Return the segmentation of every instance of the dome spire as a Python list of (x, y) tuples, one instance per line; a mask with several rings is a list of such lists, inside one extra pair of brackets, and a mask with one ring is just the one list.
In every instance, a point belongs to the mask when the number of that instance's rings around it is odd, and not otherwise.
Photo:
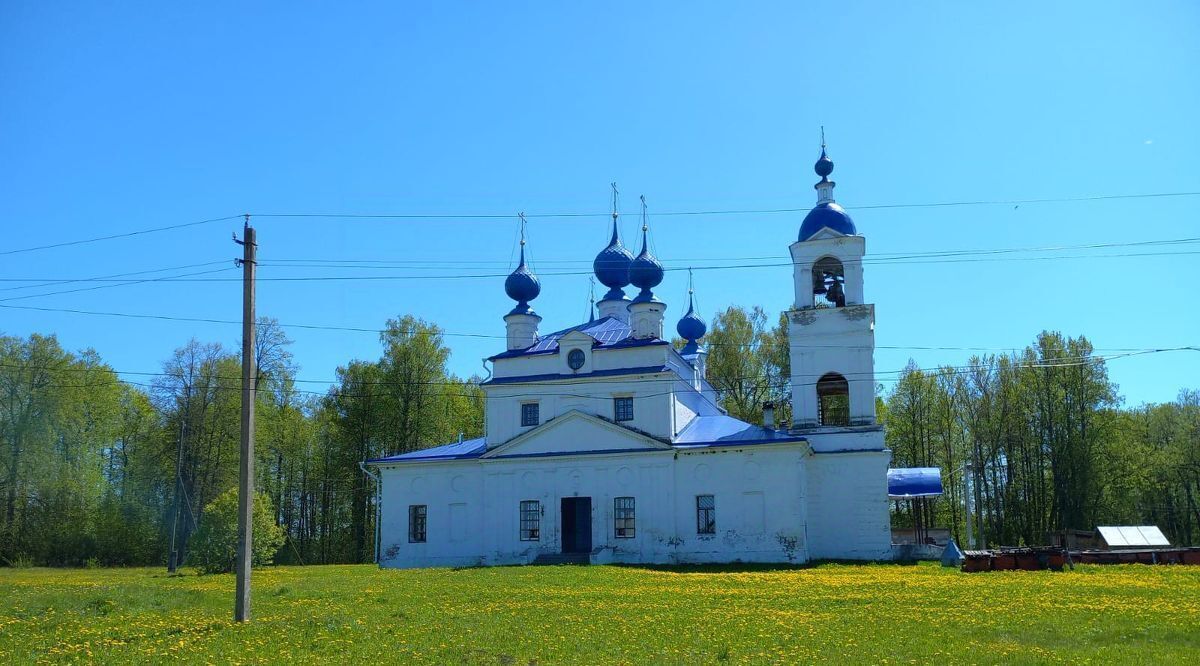
[(695, 313), (694, 298), (694, 280), (691, 268), (689, 266), (688, 301), (689, 306), (687, 311), (677, 324), (676, 331), (686, 342), (685, 347), (681, 350), (681, 354), (686, 355), (694, 354), (699, 351), (698, 340), (705, 335), (707, 328), (703, 320)]
[(523, 212), (518, 215), (520, 222), (520, 251), (518, 267), (505, 280), (505, 293), (518, 303), (509, 314), (535, 314), (528, 303), (540, 294), (540, 282), (534, 273), (527, 267), (525, 253), (527, 220)]
[(644, 195), (640, 199), (642, 207), (642, 247), (640, 252), (630, 265), (629, 272), (629, 283), (641, 289), (634, 302), (647, 302), (656, 300), (651, 289), (660, 284), (664, 276), (663, 266), (652, 254), (648, 246), (648, 229), (647, 206)]
[[(633, 256), (622, 244), (619, 235), (618, 189), (616, 182), (612, 183), (612, 232), (610, 242), (596, 257), (593, 264), (595, 277), (609, 290), (601, 300), (601, 313), (611, 310), (615, 312), (623, 312), (627, 301), (623, 288), (629, 284), (629, 271)], [(611, 309), (604, 307), (604, 302), (613, 301)]]
[(814, 186), (818, 193), (818, 204), (830, 203), (834, 202), (833, 194), (834, 182), (827, 177), (832, 173), (834, 166), (833, 161), (827, 156), (825, 136), (823, 125), (821, 128), (821, 154), (814, 166), (814, 170), (821, 180)]
[(817, 204), (802, 221), (798, 240), (802, 242), (811, 240), (826, 228), (838, 236), (858, 235), (853, 221), (843, 208), (835, 202), (833, 195), (835, 184), (829, 177), (835, 165), (828, 155), (823, 126), (821, 132), (821, 155), (814, 165), (814, 170), (821, 179), (814, 187), (818, 193)]
[(588, 319), (588, 323), (591, 323), (595, 321), (595, 276), (589, 277)]

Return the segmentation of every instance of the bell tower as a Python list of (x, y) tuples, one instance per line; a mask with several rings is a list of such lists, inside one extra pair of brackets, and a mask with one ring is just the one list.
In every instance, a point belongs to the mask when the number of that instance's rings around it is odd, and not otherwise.
[(793, 309), (788, 313), (793, 417), (793, 432), (815, 432), (876, 425), (873, 361), (874, 341), (874, 306), (865, 302), (862, 261), (865, 253), (865, 239), (857, 231), (852, 219), (833, 198), (834, 182), (828, 178), (834, 167), (822, 140), (821, 154), (813, 169), (821, 179), (816, 184), (817, 204), (804, 218), (797, 241), (790, 246), (794, 270), (795, 299)]

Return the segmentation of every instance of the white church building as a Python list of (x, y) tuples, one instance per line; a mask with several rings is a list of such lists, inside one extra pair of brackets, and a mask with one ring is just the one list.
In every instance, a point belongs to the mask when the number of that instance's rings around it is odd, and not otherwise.
[[(832, 162), (823, 150), (816, 164), (818, 202), (804, 219), (791, 250), (796, 301), (788, 312), (793, 421), (786, 425), (753, 425), (728, 416), (705, 375), (705, 324), (690, 305), (675, 329), (687, 345), (678, 351), (664, 335), (665, 306), (652, 291), (663, 279), (663, 268), (647, 247), (645, 224), (637, 257), (620, 242), (615, 212), (611, 241), (594, 260), (595, 277), (609, 289), (590, 321), (553, 333), (539, 333), (541, 318), (530, 308), (541, 287), (523, 257), (504, 288), (517, 305), (506, 315), (507, 349), (490, 358), (493, 374), (482, 386), (486, 396), (485, 436), (365, 462), (379, 480), (377, 561), (384, 567), (465, 566), (549, 562), (638, 563), (804, 562), (816, 559), (882, 560), (892, 558), (887, 475), (890, 458), (874, 408), (874, 306), (865, 300), (862, 261), (866, 246), (849, 215), (833, 200)], [(630, 301), (623, 290), (630, 285), (638, 291)]]

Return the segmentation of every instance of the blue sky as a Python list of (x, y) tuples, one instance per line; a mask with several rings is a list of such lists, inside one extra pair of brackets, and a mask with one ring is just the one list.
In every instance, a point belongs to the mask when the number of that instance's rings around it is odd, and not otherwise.
[[(826, 127), (839, 199), (853, 215), (872, 255), (967, 249), (1043, 247), (1198, 237), (1200, 196), (930, 208), (865, 208), (872, 205), (1200, 191), (1199, 6), (1192, 2), (964, 3), (353, 3), (203, 3), (56, 3), (11, 1), (0, 6), (0, 251), (239, 214), (291, 213), (432, 214), (601, 213), (580, 218), (532, 218), (529, 249), (544, 283), (536, 307), (546, 332), (578, 323), (586, 311), (587, 276), (545, 274), (584, 271), (604, 242), (610, 181), (621, 184), (626, 237), (635, 233), (637, 194), (650, 203), (653, 246), (669, 268), (737, 263), (748, 257), (786, 257), (804, 213), (653, 217), (654, 211), (755, 210), (811, 207), (820, 125)], [(1043, 328), (1087, 336), (1102, 350), (1200, 345), (1195, 290), (1200, 278), (1198, 255), (1108, 256), (1200, 250), (1192, 245), (1020, 254), (1023, 260), (867, 265), (867, 299), (877, 304), (877, 345), (1022, 348)], [(265, 279), (296, 276), (504, 274), (513, 260), (514, 219), (346, 219), (257, 217), (262, 262), (259, 310), (284, 322), (376, 328), (390, 316), (409, 312), (457, 333), (503, 336), (503, 278), (284, 282)], [(67, 279), (231, 260), (240, 250), (228, 240), (241, 223), (233, 220), (118, 240), (0, 256), (0, 277)], [(152, 371), (190, 336), (237, 345), (238, 327), (0, 309), (3, 333), (55, 332), (69, 349), (93, 347), (119, 371)], [(8, 304), (238, 320), (240, 285), (230, 281), (149, 283), (4, 301)], [(779, 311), (793, 299), (790, 267), (697, 271), (697, 297), (704, 317), (734, 302)], [(1200, 387), (1200, 352), (1175, 352), (1114, 359), (1109, 372), (1130, 404), (1171, 400), (1181, 387)], [(325, 380), (351, 358), (376, 359), (379, 343), (371, 333), (290, 330), (303, 379)], [(912, 358), (923, 366), (963, 363), (969, 351), (880, 349), (875, 360), (882, 379)], [(500, 338), (452, 337), (452, 369), (463, 376), (481, 371), (480, 359), (501, 349)], [(295, 259), (443, 262), (431, 268), (326, 268), (281, 265)], [(658, 290), (672, 325), (685, 309), (686, 271), (672, 271)], [(12, 290), (27, 283), (3, 282), (0, 300), (94, 284)], [(203, 277), (238, 278), (231, 269)]]

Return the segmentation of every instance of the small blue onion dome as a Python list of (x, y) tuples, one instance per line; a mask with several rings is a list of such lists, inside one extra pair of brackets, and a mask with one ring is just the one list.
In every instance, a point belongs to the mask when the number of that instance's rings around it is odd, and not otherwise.
[(694, 305), (689, 295), (689, 308), (685, 315), (679, 320), (676, 329), (681, 338), (693, 343), (703, 337), (707, 330), (706, 324), (694, 311)]
[(643, 294), (650, 294), (651, 289), (662, 282), (664, 275), (662, 264), (651, 254), (648, 248), (646, 227), (643, 226), (643, 245), (640, 252), (630, 265), (628, 273), (628, 280), (630, 284), (641, 289)]
[(824, 179), (828, 177), (832, 172), (834, 168), (834, 163), (827, 155), (823, 145), (820, 157), (814, 166), (815, 172)]
[(856, 235), (856, 226), (851, 218), (839, 204), (832, 202), (825, 202), (818, 205), (811, 210), (803, 220), (799, 234), (799, 241), (805, 241), (810, 239), (824, 228), (829, 228), (844, 235)]
[(619, 300), (624, 298), (623, 288), (630, 283), (630, 266), (633, 259), (632, 253), (624, 247), (619, 238), (616, 219), (614, 215), (612, 236), (609, 244), (596, 257), (593, 264), (594, 272), (598, 280), (611, 290), (604, 296), (605, 300), (615, 299)]
[(537, 277), (526, 267), (524, 248), (524, 241), (522, 241), (520, 259), (517, 269), (505, 279), (505, 291), (508, 296), (517, 302), (517, 305), (510, 314), (533, 314), (528, 302), (534, 299), (540, 294), (540, 283)]

